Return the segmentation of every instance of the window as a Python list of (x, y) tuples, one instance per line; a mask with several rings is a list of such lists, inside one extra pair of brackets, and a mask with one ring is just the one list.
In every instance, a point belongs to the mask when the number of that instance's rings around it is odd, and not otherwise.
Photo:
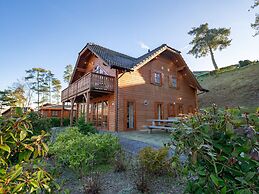
[(172, 77), (172, 86), (173, 88), (177, 88), (177, 78), (176, 77)]
[(57, 117), (58, 115), (58, 111), (52, 111), (51, 113), (53, 117)]
[(94, 72), (97, 73), (107, 75), (107, 73), (98, 65), (94, 68)]
[(154, 80), (155, 84), (161, 85), (161, 76), (162, 78), (161, 73), (155, 72), (154, 75)]

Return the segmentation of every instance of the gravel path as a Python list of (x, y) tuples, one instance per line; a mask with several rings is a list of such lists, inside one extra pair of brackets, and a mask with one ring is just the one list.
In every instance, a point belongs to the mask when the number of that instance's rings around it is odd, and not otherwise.
[(134, 140), (133, 140), (126, 138), (118, 136), (123, 149), (128, 152), (134, 155), (136, 155), (139, 151), (145, 147), (149, 146), (155, 148), (155, 149), (159, 149), (161, 147), (153, 145), (146, 143)]

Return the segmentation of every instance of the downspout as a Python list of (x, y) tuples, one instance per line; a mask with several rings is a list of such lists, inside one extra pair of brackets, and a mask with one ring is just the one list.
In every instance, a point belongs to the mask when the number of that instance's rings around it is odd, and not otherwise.
[(115, 104), (116, 108), (116, 115), (115, 122), (116, 120), (115, 124), (116, 122), (115, 130), (116, 132), (120, 131), (118, 130), (119, 124), (118, 126), (119, 116), (119, 100), (118, 102), (119, 98), (119, 93), (118, 95), (119, 91), (118, 86), (119, 78), (121, 78), (125, 73), (124, 71), (118, 78), (118, 69), (116, 69), (116, 77), (115, 75), (116, 83), (116, 106)]

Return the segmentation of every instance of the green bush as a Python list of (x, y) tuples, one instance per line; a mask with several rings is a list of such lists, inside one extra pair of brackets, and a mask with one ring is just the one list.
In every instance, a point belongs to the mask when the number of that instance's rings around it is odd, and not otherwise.
[(59, 164), (66, 165), (73, 169), (77, 170), (84, 169), (88, 169), (92, 164), (97, 165), (102, 164), (106, 164), (113, 158), (115, 153), (119, 148), (119, 143), (118, 138), (109, 134), (95, 134), (85, 135), (79, 132), (79, 130), (76, 126), (72, 128), (68, 128), (63, 132), (60, 133), (54, 143), (50, 145), (50, 153), (54, 155), (56, 159)]
[(40, 134), (42, 129), (43, 130), (49, 132), (51, 128), (51, 122), (49, 118), (45, 117), (40, 114), (36, 112), (30, 112), (28, 116), (28, 117), (31, 122), (34, 135), (35, 134)]
[[(35, 137), (31, 130), (32, 128), (31, 123), (30, 123), (26, 114), (20, 114), (19, 117), (6, 119), (0, 118), (0, 193), (42, 193), (51, 192), (52, 178), (50, 174), (39, 166), (38, 160), (42, 159), (48, 152), (48, 147), (45, 142), (47, 135), (44, 131), (39, 135)], [(21, 113), (21, 109), (17, 108), (17, 112)]]
[(183, 121), (182, 125), (172, 133), (172, 141), (176, 149), (176, 155), (185, 154), (189, 157), (185, 165), (191, 175), (186, 190), (187, 193), (259, 193), (259, 180), (258, 176), (259, 162), (259, 152), (258, 135), (257, 135), (259, 119), (256, 114), (242, 114), (239, 109), (235, 109), (219, 110), (215, 105), (213, 107), (195, 115), (194, 116)]
[(52, 117), (54, 118), (49, 118), (51, 127), (60, 127), (61, 119), (56, 117)]
[(97, 133), (98, 132), (94, 126), (90, 123), (86, 122), (84, 117), (80, 117), (77, 122), (77, 126), (79, 129), (80, 133), (81, 133), (86, 135), (90, 133), (91, 134)]
[(140, 164), (147, 172), (152, 174), (161, 175), (169, 171), (170, 165), (170, 163), (168, 159), (168, 148), (166, 147), (161, 148), (157, 150), (151, 147), (144, 147), (139, 153), (138, 157)]

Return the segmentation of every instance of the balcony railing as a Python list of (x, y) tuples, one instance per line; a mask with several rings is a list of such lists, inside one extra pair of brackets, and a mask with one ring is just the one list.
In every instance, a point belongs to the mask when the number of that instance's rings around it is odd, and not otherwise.
[(64, 101), (76, 96), (80, 95), (85, 92), (88, 91), (110, 92), (114, 92), (114, 77), (106, 75), (95, 73), (87, 73), (89, 74), (85, 74), (84, 76), (77, 80), (62, 91), (61, 96), (61, 101)]

